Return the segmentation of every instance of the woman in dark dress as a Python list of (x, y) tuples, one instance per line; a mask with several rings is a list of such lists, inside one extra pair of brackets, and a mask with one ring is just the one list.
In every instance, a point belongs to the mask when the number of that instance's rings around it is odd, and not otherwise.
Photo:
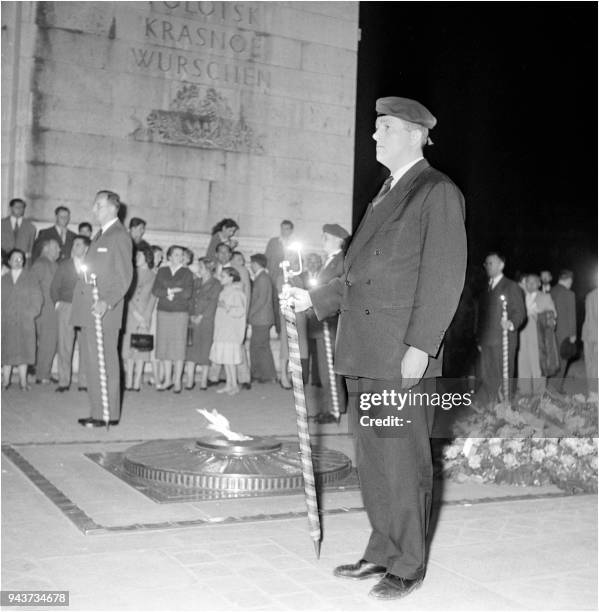
[(167, 251), (168, 265), (161, 267), (157, 272), (153, 287), (152, 292), (158, 299), (157, 312), (156, 357), (163, 362), (163, 369), (165, 378), (163, 384), (159, 385), (157, 380), (156, 390), (160, 391), (172, 389), (176, 393), (181, 393), (181, 380), (186, 350), (186, 343), (189, 312), (189, 303), (193, 290), (193, 273), (184, 264), (184, 247), (177, 245), (172, 245)]
[(27, 377), (27, 367), (34, 364), (36, 359), (36, 336), (35, 319), (41, 311), (43, 299), (42, 291), (36, 277), (29, 270), (25, 269), (25, 253), (19, 249), (13, 249), (8, 255), (10, 270), (2, 275), (1, 286), (1, 352), (2, 374), (2, 388), (7, 389), (10, 385), (12, 370), (15, 365), (18, 369), (21, 390), (28, 390)]
[(186, 359), (186, 388), (191, 389), (194, 385), (196, 365), (200, 365), (200, 389), (206, 389), (208, 380), (208, 370), (210, 363), (209, 354), (213, 339), (215, 314), (221, 289), (221, 284), (213, 275), (216, 265), (213, 260), (204, 257), (197, 260), (197, 276), (194, 280), (194, 287), (190, 310), (190, 325), (192, 337), (191, 345), (187, 346)]

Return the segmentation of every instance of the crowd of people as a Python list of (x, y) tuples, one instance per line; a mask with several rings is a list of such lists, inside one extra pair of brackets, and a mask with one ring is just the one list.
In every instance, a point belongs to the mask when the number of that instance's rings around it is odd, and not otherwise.
[[(139, 392), (144, 382), (159, 391), (181, 392), (182, 388), (203, 390), (220, 383), (223, 371), (226, 383), (218, 389), (219, 393), (236, 394), (254, 384), (278, 381), (282, 388), (291, 389), (286, 328), (277, 299), (284, 282), (280, 263), (298, 256), (290, 249), (295, 225), (287, 219), (281, 222), (280, 235), (269, 239), (264, 252), (251, 255), (248, 267), (244, 254), (237, 250), (238, 222), (227, 217), (214, 226), (206, 254), (199, 257), (188, 248), (173, 244), (166, 250), (145, 240), (146, 221), (133, 216), (128, 225), (133, 251), (134, 278), (126, 295), (120, 347), (125, 390)], [(70, 321), (74, 287), (79, 277), (85, 274), (85, 258), (92, 239), (92, 223), (81, 222), (76, 233), (70, 230), (70, 210), (62, 205), (55, 209), (55, 225), (36, 232), (34, 225), (24, 216), (26, 205), (22, 198), (10, 201), (10, 215), (2, 220), (2, 343), (3, 389), (11, 384), (12, 370), (16, 367), (21, 390), (29, 389), (28, 372), (34, 370), (37, 384), (57, 383), (56, 392), (65, 392), (71, 388), (73, 354), (78, 330)], [(569, 363), (578, 353), (575, 294), (572, 290), (573, 272), (563, 269), (554, 285), (550, 270), (519, 275), (517, 283), (503, 276), (505, 258), (495, 251), (484, 259), (489, 287), (478, 296), (470, 313), (463, 299), (446, 339), (445, 374), (451, 376), (456, 363), (467, 363), (460, 355), (471, 336), (476, 347), (476, 377), (480, 382), (479, 399), (489, 402), (501, 396), (503, 372), (503, 330), (508, 334), (508, 378), (517, 380), (516, 390), (523, 394), (541, 393), (548, 377), (561, 392)], [(331, 395), (323, 328), (328, 326), (334, 346), (337, 314), (321, 323), (312, 311), (296, 315), (304, 382), (324, 388), (326, 398)], [(316, 252), (307, 254), (303, 273), (290, 281), (297, 287), (310, 289), (343, 275), (344, 248), (350, 234), (337, 223), (323, 226), (322, 243), (325, 260)], [(582, 335), (588, 380), (597, 379), (596, 289), (586, 297), (587, 314)], [(79, 351), (78, 390), (87, 390), (86, 352)], [(272, 326), (281, 339), (278, 369), (274, 362), (270, 343)], [(327, 402), (315, 418), (322, 423), (334, 420)], [(341, 377), (336, 377), (337, 393), (344, 411), (346, 390)], [(466, 318), (473, 334), (466, 333), (459, 317)], [(56, 355), (56, 379), (50, 372)], [(457, 339), (453, 327), (459, 328)]]
[(496, 252), (490, 252), (485, 259), (484, 266), (487, 279), (486, 287), (473, 296), (467, 285), (464, 291), (453, 322), (447, 333), (444, 365), (445, 375), (450, 378), (468, 377), (478, 381), (478, 399), (484, 403), (501, 399), (505, 390), (503, 380), (506, 373), (510, 383), (510, 392), (528, 396), (543, 393), (548, 384), (556, 391), (563, 392), (566, 375), (571, 362), (583, 352), (589, 390), (595, 390), (597, 385), (597, 288), (590, 292), (585, 299), (585, 316), (580, 339), (578, 341), (576, 298), (573, 291), (574, 273), (570, 270), (562, 268), (554, 285), (552, 273), (547, 270), (517, 274), (517, 282), (504, 276), (505, 256)]
[[(282, 220), (279, 235), (269, 240), (264, 253), (253, 253), (247, 263), (245, 255), (237, 249), (238, 222), (227, 217), (214, 226), (206, 254), (198, 254), (181, 245), (171, 245), (165, 250), (144, 240), (146, 221), (134, 216), (128, 223), (132, 257), (132, 281), (124, 296), (119, 351), (124, 390), (138, 393), (145, 383), (160, 391), (176, 392), (219, 385), (217, 392), (234, 395), (256, 383), (278, 382), (283, 389), (291, 389), (286, 328), (278, 305), (283, 282), (281, 262), (287, 258), (297, 267), (297, 254), (290, 250), (295, 225), (290, 220)], [(100, 232), (92, 238), (92, 223), (81, 222), (76, 233), (70, 230), (70, 210), (64, 206), (56, 208), (54, 225), (37, 231), (25, 214), (26, 204), (21, 198), (10, 201), (10, 215), (2, 220), (2, 343), (3, 389), (11, 386), (13, 367), (18, 371), (21, 390), (29, 390), (28, 373), (35, 372), (35, 382), (44, 385), (56, 383), (56, 392), (62, 393), (71, 390), (74, 349), (79, 335), (78, 390), (87, 390), (90, 353), (81, 347), (82, 327), (75, 325), (72, 315), (73, 298), (78, 280), (89, 283), (88, 249), (98, 241)], [(343, 251), (348, 232), (338, 224), (325, 224), (322, 239), (325, 260), (317, 253), (307, 254), (304, 273), (291, 279), (295, 286), (308, 288), (325, 283), (343, 272)], [(304, 382), (323, 387), (326, 394), (330, 391), (322, 325), (312, 313), (297, 313), (297, 323)], [(270, 341), (273, 326), (280, 337), (279, 364), (276, 368)], [(337, 316), (326, 321), (334, 345)], [(317, 419), (326, 421), (333, 420), (327, 405)], [(344, 409), (344, 385), (338, 380), (338, 391)], [(56, 356), (56, 378), (52, 375)], [(97, 254), (107, 249), (99, 246)]]

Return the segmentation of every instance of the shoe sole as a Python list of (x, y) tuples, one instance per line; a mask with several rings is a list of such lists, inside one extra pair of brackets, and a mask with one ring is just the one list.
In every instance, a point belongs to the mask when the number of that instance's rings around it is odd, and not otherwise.
[(333, 576), (340, 578), (357, 581), (365, 580), (373, 578), (380, 578), (384, 576), (386, 572), (368, 574), (364, 576), (351, 576), (340, 574), (334, 572)]

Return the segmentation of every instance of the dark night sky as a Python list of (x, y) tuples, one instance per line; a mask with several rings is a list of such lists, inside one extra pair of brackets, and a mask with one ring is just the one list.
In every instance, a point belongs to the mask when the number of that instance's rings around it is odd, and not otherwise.
[(431, 133), (435, 146), (425, 148), (425, 156), (459, 185), (466, 197), (471, 276), (479, 276), (485, 252), (496, 248), (508, 257), (507, 274), (549, 268), (556, 275), (561, 267), (574, 268), (579, 299), (596, 283), (597, 238), (597, 10), (595, 2), (505, 3), (361, 2), (360, 14), (361, 40), (359, 47), (358, 68), (354, 226), (388, 171), (376, 162), (372, 137), (376, 97), (395, 95), (418, 99), (434, 113), (439, 123)]

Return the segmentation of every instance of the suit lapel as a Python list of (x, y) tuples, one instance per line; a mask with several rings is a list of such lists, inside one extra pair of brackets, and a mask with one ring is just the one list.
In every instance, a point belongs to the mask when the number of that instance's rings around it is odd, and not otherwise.
[(375, 233), (389, 217), (392, 212), (402, 205), (414, 186), (414, 181), (429, 165), (427, 161), (423, 159), (413, 166), (372, 210), (372, 204), (370, 204), (349, 247), (346, 258), (346, 264), (347, 270), (351, 266), (357, 255)]

